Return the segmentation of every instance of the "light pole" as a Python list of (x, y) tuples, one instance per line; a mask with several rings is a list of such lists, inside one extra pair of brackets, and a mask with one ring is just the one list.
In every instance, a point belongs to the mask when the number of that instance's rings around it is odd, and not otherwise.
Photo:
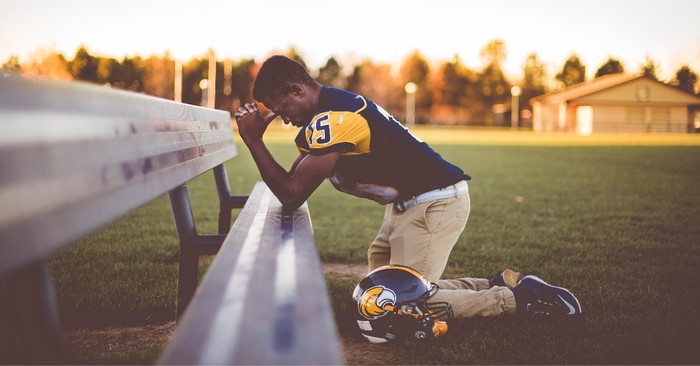
[(511, 88), (512, 101), (511, 112), (511, 126), (513, 130), (518, 130), (519, 110), (519, 97), (521, 94), (522, 89), (517, 84)]
[(412, 127), (415, 123), (415, 94), (417, 90), (417, 85), (412, 82), (408, 82), (405, 86), (405, 90), (407, 95), (406, 106), (406, 120), (407, 126)]
[(208, 96), (209, 80), (207, 79), (203, 79), (199, 81), (199, 86), (202, 92), (201, 93), (201, 101), (200, 105), (206, 107), (208, 106)]

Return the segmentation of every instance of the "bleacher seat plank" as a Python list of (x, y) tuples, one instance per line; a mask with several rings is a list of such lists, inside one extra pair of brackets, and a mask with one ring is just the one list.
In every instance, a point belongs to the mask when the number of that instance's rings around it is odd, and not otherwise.
[(237, 155), (229, 113), (188, 105), (130, 92), (80, 83), (35, 81), (12, 77), (0, 78), (0, 125), (4, 131), (0, 134), (0, 202), (5, 209), (0, 210), (0, 276), (51, 252), (207, 171)]
[(161, 360), (161, 364), (341, 364), (341, 359), (336, 330), (306, 204), (290, 214), (283, 214), (281, 204), (263, 183), (258, 183), (251, 194), (178, 326), (173, 340)]

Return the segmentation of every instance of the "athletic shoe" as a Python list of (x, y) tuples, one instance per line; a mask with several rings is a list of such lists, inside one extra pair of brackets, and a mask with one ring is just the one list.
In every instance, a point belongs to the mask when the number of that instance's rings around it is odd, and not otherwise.
[(515, 295), (516, 305), (516, 312), (524, 314), (551, 316), (560, 316), (577, 315), (582, 312), (580, 304), (576, 297), (567, 289), (550, 285), (536, 276), (529, 275), (524, 277), (513, 291)]
[(507, 287), (513, 290), (519, 283), (523, 277), (520, 272), (516, 272), (510, 269), (506, 269), (505, 271), (501, 273), (489, 280), (489, 286), (491, 287), (498, 286), (503, 287)]

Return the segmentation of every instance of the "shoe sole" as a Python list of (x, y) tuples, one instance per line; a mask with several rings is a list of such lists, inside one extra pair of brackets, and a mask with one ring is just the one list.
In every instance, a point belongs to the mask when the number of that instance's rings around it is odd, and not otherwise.
[[(564, 297), (562, 297), (562, 293), (557, 293), (556, 296), (574, 313), (570, 313), (566, 315), (577, 315), (582, 313), (582, 309), (580, 304), (578, 300), (568, 289), (551, 285), (545, 281), (536, 276), (532, 275), (529, 275), (522, 278), (521, 283), (527, 279), (531, 279), (535, 281), (557, 290), (563, 293)], [(572, 306), (575, 302), (576, 307)], [(565, 296), (569, 299), (564, 298)]]

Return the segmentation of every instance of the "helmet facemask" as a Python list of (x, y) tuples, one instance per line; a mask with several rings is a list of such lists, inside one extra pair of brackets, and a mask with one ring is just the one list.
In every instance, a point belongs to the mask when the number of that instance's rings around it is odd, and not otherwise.
[(398, 303), (395, 306), (387, 305), (384, 308), (397, 318), (396, 322), (398, 327), (402, 328), (401, 331), (407, 338), (420, 341), (439, 337), (447, 333), (448, 327), (446, 321), (453, 318), (452, 306), (446, 302), (428, 302), (431, 297), (436, 293), (439, 288), (436, 284), (431, 283), (430, 291), (427, 292), (417, 300)]

